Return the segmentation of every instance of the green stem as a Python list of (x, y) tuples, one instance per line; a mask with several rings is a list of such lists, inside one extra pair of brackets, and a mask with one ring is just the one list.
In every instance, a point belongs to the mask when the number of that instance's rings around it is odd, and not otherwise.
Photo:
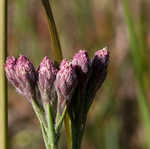
[(48, 139), (47, 134), (44, 127), (42, 123), (40, 122), (42, 133), (45, 145), (46, 149), (49, 149)]
[[(67, 107), (65, 106), (64, 110), (61, 116), (57, 116), (56, 119), (57, 120), (58, 119), (58, 122), (56, 122), (55, 130), (56, 134), (58, 133), (62, 125), (62, 123), (66, 114), (66, 111)], [(58, 117), (59, 118), (57, 118), (57, 117)]]
[(81, 148), (81, 144), (84, 132), (85, 124), (81, 124), (77, 122), (72, 122), (72, 126), (71, 124), (72, 128), (72, 149), (80, 149)]
[(48, 127), (47, 133), (48, 135), (48, 139), (51, 149), (56, 149), (56, 141), (55, 132), (53, 120), (52, 116), (51, 107), (49, 103), (45, 103), (44, 107), (45, 107), (46, 114), (46, 118)]
[(7, 0), (0, 0), (0, 133), (1, 131), (0, 140), (0, 149), (7, 149), (8, 147), (8, 140), (7, 136), (8, 128), (7, 111), (8, 107), (7, 106), (7, 87), (5, 75), (4, 68), (5, 59), (7, 55)]
[(45, 131), (47, 131), (47, 128), (45, 123), (44, 114), (43, 112), (37, 103), (33, 98), (32, 101), (32, 106), (37, 116), (37, 117), (44, 127)]
[(47, 149), (49, 149), (48, 142), (48, 140), (46, 132), (47, 132), (47, 128), (43, 117), (43, 112), (42, 111), (34, 99), (32, 99), (32, 106), (38, 119), (40, 123), (41, 128), (44, 141), (46, 148)]
[(62, 53), (59, 39), (57, 30), (55, 22), (53, 16), (51, 6), (49, 2), (49, 0), (42, 0), (42, 3), (45, 10), (48, 22), (50, 34), (52, 47), (54, 51), (54, 59), (58, 62), (60, 62), (61, 61), (63, 56), (62, 57)]

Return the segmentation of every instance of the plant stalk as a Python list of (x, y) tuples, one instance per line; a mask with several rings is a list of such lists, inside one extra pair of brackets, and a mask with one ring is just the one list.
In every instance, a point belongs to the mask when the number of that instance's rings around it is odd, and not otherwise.
[(8, 139), (7, 135), (8, 131), (8, 122), (7, 113), (8, 109), (7, 104), (7, 87), (5, 75), (4, 69), (4, 65), (7, 54), (7, 0), (0, 0), (0, 130), (1, 134), (0, 137), (0, 149), (7, 149), (8, 147)]
[(49, 149), (48, 139), (47, 134), (47, 129), (43, 116), (43, 114), (40, 108), (34, 99), (32, 99), (32, 106), (35, 113), (40, 123), (41, 128), (44, 141), (46, 148), (47, 149)]
[(44, 108), (45, 106), (46, 116), (46, 117), (48, 128), (47, 132), (49, 145), (50, 145), (50, 149), (56, 149), (57, 148), (56, 144), (56, 140), (55, 133), (54, 124), (52, 114), (51, 107), (49, 103), (45, 103)]
[(84, 132), (85, 127), (85, 123), (83, 124), (81, 124), (77, 122), (72, 122), (72, 126), (71, 124), (72, 128), (71, 126), (72, 130), (72, 149), (80, 149), (81, 147), (82, 140)]
[(60, 43), (57, 30), (56, 25), (54, 20), (52, 11), (51, 6), (49, 2), (49, 0), (42, 0), (42, 4), (44, 8), (47, 18), (49, 27), (50, 34), (52, 47), (54, 56), (54, 61), (55, 59), (58, 63), (59, 62), (61, 61), (63, 56), (62, 57), (62, 52)]
[[(61, 116), (60, 115), (58, 116), (57, 114), (56, 119), (57, 120), (58, 119), (58, 122), (56, 122), (55, 129), (56, 135), (58, 133), (62, 125), (64, 119), (66, 115), (67, 107), (65, 106), (64, 110)], [(60, 118), (58, 118), (58, 117), (59, 117)]]

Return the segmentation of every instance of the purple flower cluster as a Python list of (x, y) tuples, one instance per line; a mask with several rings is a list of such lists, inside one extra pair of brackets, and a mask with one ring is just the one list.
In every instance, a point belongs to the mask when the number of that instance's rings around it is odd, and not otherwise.
[(30, 61), (24, 56), (21, 55), (17, 60), (15, 57), (8, 57), (6, 61), (5, 68), (6, 74), (8, 79), (16, 89), (17, 91), (28, 99), (31, 100), (35, 95), (35, 87), (36, 79), (36, 75), (34, 67)]
[[(79, 104), (80, 108), (84, 108), (82, 104), (80, 105), (80, 102), (84, 104), (84, 106), (89, 105), (91, 101), (90, 98), (93, 98), (96, 92), (101, 86), (105, 78), (107, 73), (107, 69), (109, 58), (109, 51), (105, 48), (97, 51), (94, 56), (90, 61), (87, 51), (81, 50), (77, 53), (75, 55), (71, 61), (64, 59), (61, 63), (59, 69), (53, 63), (48, 57), (44, 57), (39, 67), (36, 71), (29, 59), (22, 55), (17, 59), (14, 57), (8, 57), (6, 61), (5, 67), (6, 75), (11, 84), (16, 88), (19, 93), (26, 97), (30, 101), (35, 98), (37, 88), (41, 95), (41, 99), (51, 100), (52, 89), (54, 89), (57, 94), (56, 98), (58, 105), (57, 107), (61, 109), (62, 105), (68, 104), (73, 105), (72, 103)], [(79, 99), (73, 99), (76, 98), (81, 98)], [(84, 103), (89, 102), (88, 104)], [(42, 102), (45, 100), (41, 100)], [(85, 100), (83, 101), (80, 100)]]

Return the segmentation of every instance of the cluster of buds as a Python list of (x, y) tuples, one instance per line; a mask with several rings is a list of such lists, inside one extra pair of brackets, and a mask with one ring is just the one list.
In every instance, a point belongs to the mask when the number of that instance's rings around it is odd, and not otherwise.
[[(63, 118), (61, 117), (66, 109), (67, 109), (70, 116), (72, 122), (78, 123), (78, 126), (83, 125), (86, 120), (86, 116), (90, 106), (97, 91), (101, 86), (106, 77), (107, 72), (107, 68), (109, 60), (109, 51), (105, 48), (97, 51), (92, 59), (89, 59), (87, 51), (81, 50), (77, 53), (76, 53), (71, 61), (64, 59), (61, 63), (58, 69), (54, 64), (48, 57), (44, 57), (40, 65), (36, 71), (33, 66), (29, 59), (22, 55), (17, 59), (14, 57), (8, 57), (6, 61), (5, 67), (6, 75), (11, 84), (15, 87), (18, 92), (27, 98), (30, 102), (35, 101), (40, 101), (42, 106), (38, 106), (44, 111), (44, 104), (48, 104), (56, 112), (53, 116), (53, 124), (57, 126), (57, 122), (61, 125)], [(55, 108), (52, 101), (56, 101), (57, 106)], [(40, 96), (36, 95), (40, 93)], [(39, 97), (40, 100), (36, 98)]]
[(109, 60), (109, 50), (108, 52), (107, 48), (103, 48), (103, 49), (96, 51), (94, 57), (90, 60), (88, 56), (87, 51), (83, 50), (81, 50), (77, 53), (76, 53), (74, 57), (73, 56), (72, 64), (76, 71), (78, 82), (78, 84), (76, 88), (75, 93), (72, 99), (71, 98), (71, 103), (69, 109), (69, 113), (72, 120), (73, 121), (77, 123), (82, 123), (83, 124), (86, 120), (87, 113), (92, 103), (94, 98), (97, 91), (101, 86), (106, 77), (107, 73), (107, 69)]
[(18, 92), (24, 96), (30, 101), (35, 97), (35, 89), (36, 77), (36, 73), (34, 67), (30, 61), (24, 56), (21, 55), (17, 60), (15, 57), (8, 57), (6, 61), (5, 68), (6, 74), (8, 79), (16, 89)]

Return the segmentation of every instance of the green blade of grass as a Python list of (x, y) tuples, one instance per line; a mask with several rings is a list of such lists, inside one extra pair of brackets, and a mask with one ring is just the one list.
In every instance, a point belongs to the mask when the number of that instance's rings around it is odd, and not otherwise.
[(144, 67), (143, 67), (145, 62), (144, 59), (143, 55), (144, 51), (143, 50), (145, 49), (141, 49), (141, 47), (140, 42), (136, 33), (134, 24), (129, 7), (129, 1), (127, 0), (122, 0), (122, 4), (124, 12), (125, 18), (125, 19), (127, 26), (129, 34), (129, 38), (131, 46), (131, 53), (133, 60), (133, 66), (135, 70), (135, 75), (137, 82), (138, 96), (138, 100), (140, 111), (141, 117), (143, 121), (144, 128), (146, 129), (146, 148), (150, 149), (150, 129), (149, 125), (150, 123), (150, 119), (149, 114), (150, 116), (149, 108), (147, 102), (146, 95), (145, 97), (144, 83), (144, 79), (143, 81), (144, 76), (143, 71), (144, 73)]
[(0, 149), (7, 149), (8, 147), (8, 143), (7, 132), (8, 128), (7, 119), (7, 88), (5, 74), (4, 69), (4, 65), (7, 52), (7, 0), (0, 0), (0, 133), (1, 131), (0, 140)]
[(56, 25), (54, 20), (52, 11), (51, 6), (49, 2), (49, 0), (42, 0), (42, 2), (44, 9), (45, 10), (48, 22), (50, 34), (52, 47), (53, 48), (54, 60), (58, 62), (60, 62), (62, 59), (62, 54), (61, 47), (59, 39), (57, 30)]

